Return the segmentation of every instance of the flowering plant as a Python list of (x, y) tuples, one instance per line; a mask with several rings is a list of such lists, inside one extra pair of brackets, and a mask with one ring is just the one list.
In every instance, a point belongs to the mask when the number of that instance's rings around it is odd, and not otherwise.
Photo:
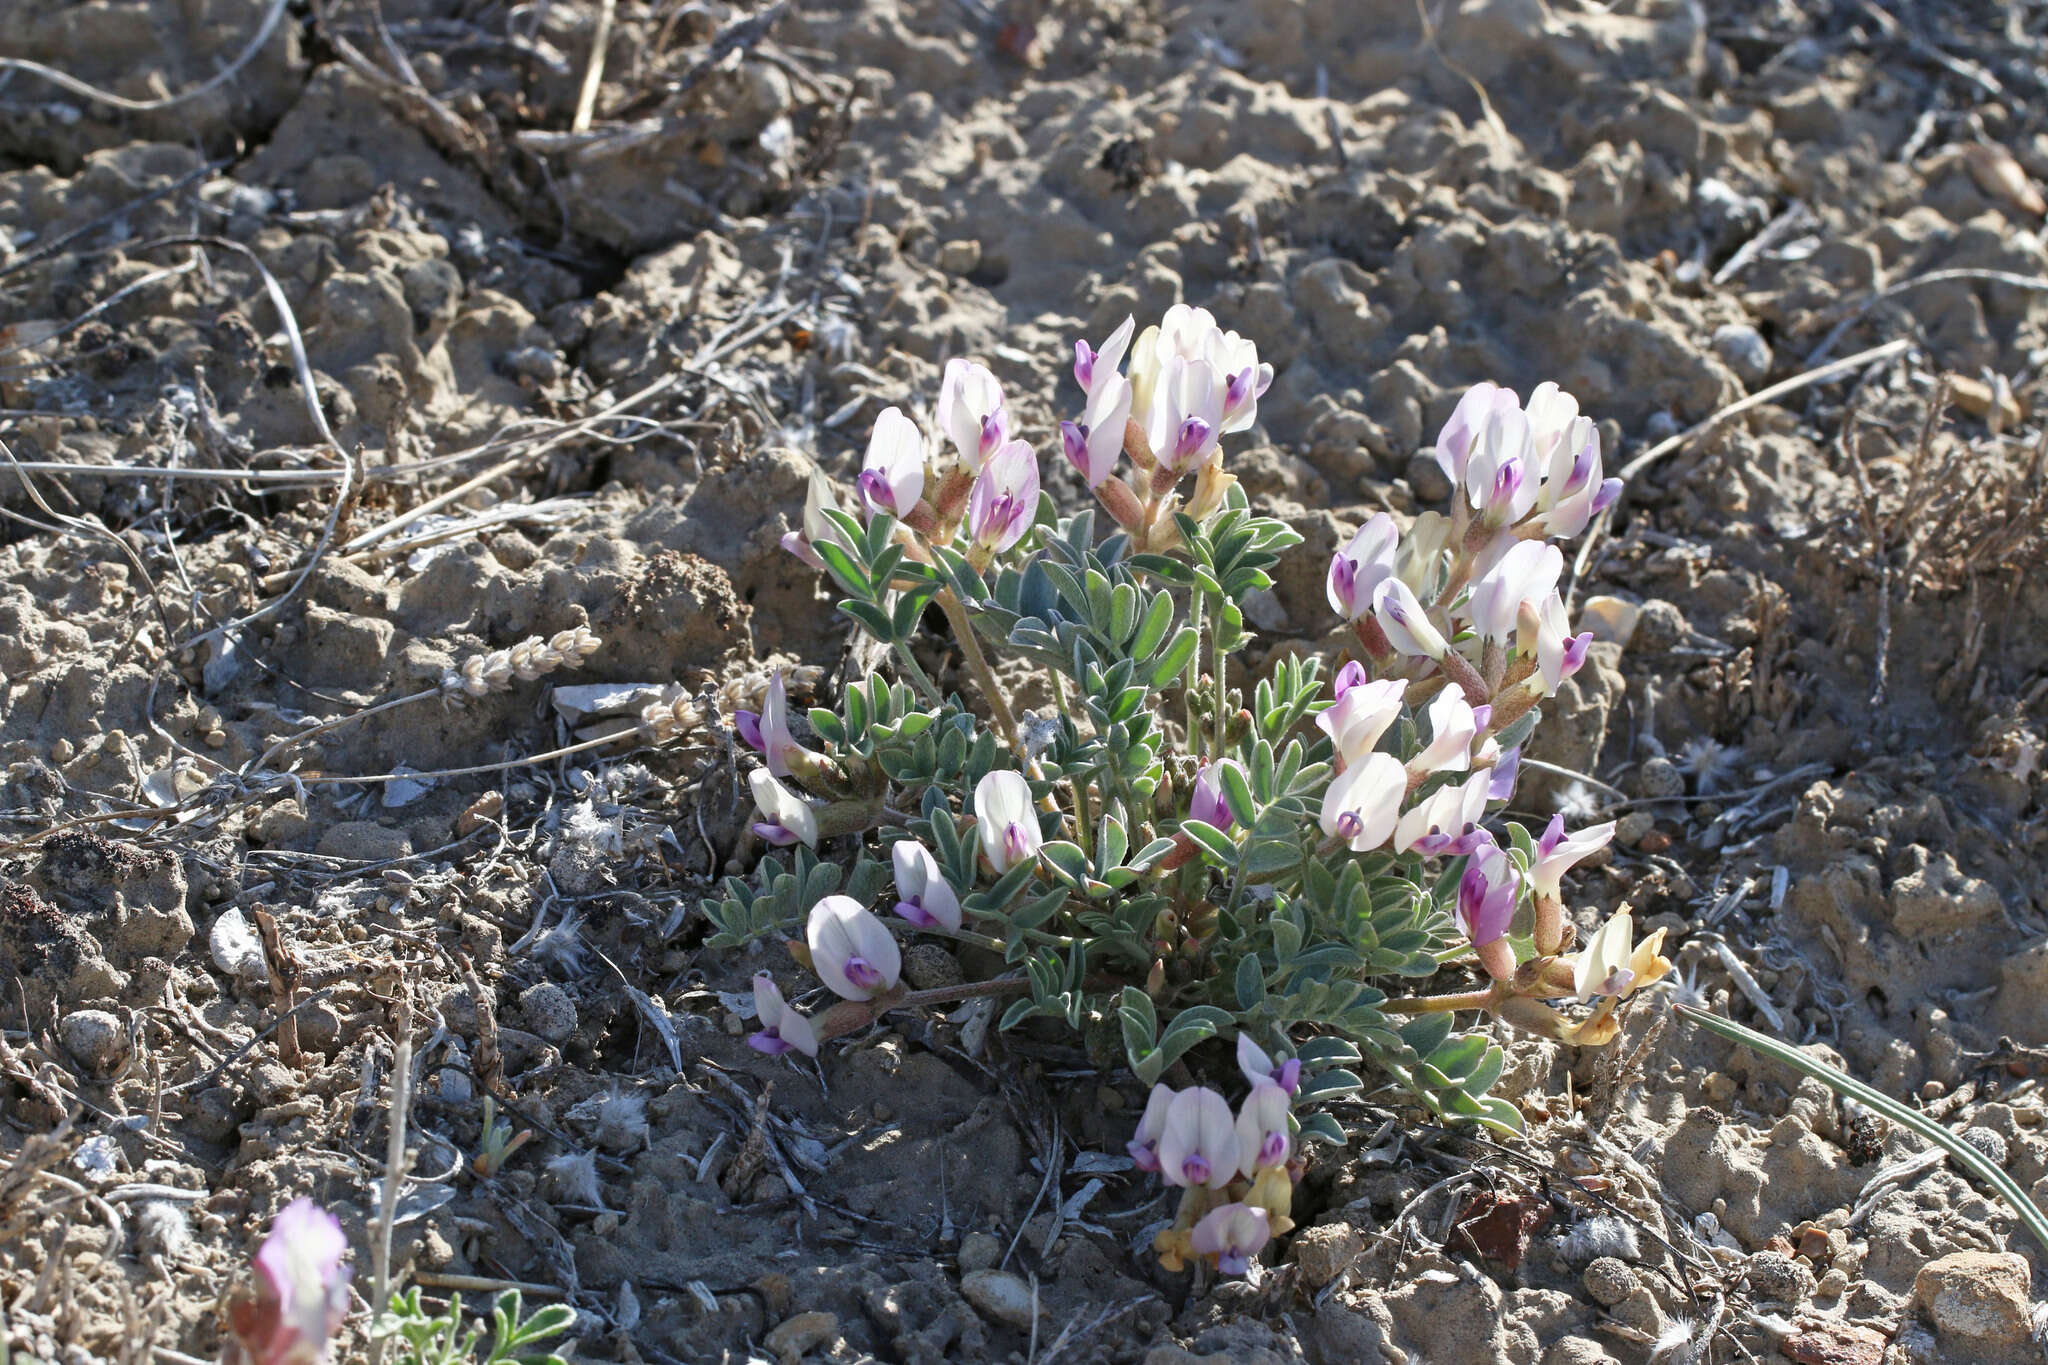
[[(1575, 955), (1559, 878), (1614, 832), (1494, 826), (1543, 700), (1583, 663), (1591, 636), (1570, 634), (1555, 539), (1577, 535), (1620, 491), (1602, 472), (1598, 432), (1553, 383), (1522, 401), (1491, 383), (1468, 391), (1438, 438), (1437, 455), (1455, 490), (1449, 514), (1375, 515), (1331, 558), (1326, 596), (1344, 631), (1339, 659), (1285, 654), (1256, 682), (1229, 670), (1250, 639), (1242, 606), (1301, 537), (1281, 520), (1255, 515), (1221, 457), (1222, 438), (1250, 427), (1273, 371), (1205, 310), (1178, 305), (1138, 336), (1129, 319), (1099, 348), (1075, 346), (1082, 415), (1061, 427), (1062, 448), (1105, 512), (1062, 513), (1040, 487), (1037, 454), (1016, 434), (994, 375), (965, 359), (948, 362), (935, 416), (945, 451), (893, 407), (878, 420), (859, 481), (861, 517), (840, 508), (820, 477), (787, 547), (831, 576), (846, 614), (894, 655), (900, 679), (856, 682), (798, 738), (780, 678), (738, 730), (768, 765), (752, 774), (760, 838), (783, 849), (706, 905), (724, 946), (804, 930), (793, 951), (841, 1001), (813, 1020), (758, 983), (764, 1050), (806, 1052), (891, 1010), (976, 995), (1012, 995), (1002, 1027), (1041, 1016), (1120, 1039), (1127, 1064), (1154, 1093), (1131, 1149), (1138, 1164), (1188, 1191), (1161, 1257), (1243, 1269), (1267, 1238), (1284, 1232), (1300, 1140), (1345, 1137), (1321, 1102), (1362, 1088), (1367, 1064), (1442, 1118), (1519, 1129), (1516, 1106), (1487, 1092), (1506, 1062), (1499, 1044), (1456, 1026), (1459, 1011), (1485, 1011), (1536, 1033), (1586, 1044), (1612, 1039), (1616, 1003), (1668, 970), (1657, 936), (1638, 946), (1623, 912)], [(898, 937), (935, 935), (997, 951), (1014, 970), (990, 980), (913, 993), (902, 982)], [(1250, 1093), (1235, 1116), (1219, 1091), (1160, 1085), (1165, 1072), (1207, 1039), (1235, 1036)], [(980, 702), (941, 692), (912, 647), (930, 606), (942, 610)], [(1052, 705), (1017, 716), (990, 660), (992, 650), (1045, 671)], [(1390, 995), (1445, 971), (1476, 973), (1482, 985), (1438, 996)]]

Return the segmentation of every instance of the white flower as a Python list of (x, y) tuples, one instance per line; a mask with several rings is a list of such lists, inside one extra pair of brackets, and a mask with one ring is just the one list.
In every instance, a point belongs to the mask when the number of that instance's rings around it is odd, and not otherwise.
[(997, 769), (984, 776), (977, 785), (975, 799), (978, 827), (983, 853), (999, 877), (1017, 863), (1035, 857), (1042, 839), (1028, 781), (1018, 772)]

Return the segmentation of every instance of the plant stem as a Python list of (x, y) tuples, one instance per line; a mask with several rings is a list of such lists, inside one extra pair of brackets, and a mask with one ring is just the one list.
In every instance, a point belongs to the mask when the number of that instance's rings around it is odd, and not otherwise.
[(1226, 653), (1224, 645), (1223, 626), (1226, 619), (1224, 608), (1225, 604), (1219, 597), (1211, 626), (1214, 690), (1214, 748), (1211, 758), (1220, 758), (1224, 753), (1228, 722), (1225, 679)]
[[(394, 1046), (387, 1127), (388, 1133), (386, 1163), (378, 1219), (373, 1231), (373, 1310), (380, 1313), (387, 1309), (392, 1291), (391, 1258), (396, 1209), (403, 1177), (409, 1165), (406, 1159), (406, 1134), (411, 1093), (412, 1037), (413, 1012), (409, 984), (401, 977), (394, 1027)], [(368, 1356), (370, 1365), (381, 1365), (386, 1338), (372, 1336)]]
[(1006, 698), (981, 647), (974, 627), (963, 605), (950, 588), (942, 588), (935, 597), (951, 624), (966, 661), (985, 697), (998, 729), (1020, 761), (1028, 766), (1034, 766), (1025, 750), (1019, 730)]
[(365, 709), (327, 720), (279, 740), (244, 770), (248, 773), (254, 773), (263, 769), (282, 751), (316, 736), (408, 704), (442, 695), (442, 688), (434, 687), (374, 705)]
[(918, 662), (906, 641), (897, 641), (892, 645), (892, 649), (902, 670), (925, 699), (935, 706), (943, 706), (944, 699), (936, 684)]
[(1191, 656), (1182, 680), (1186, 742), (1191, 749), (1199, 750), (1203, 738), (1195, 719), (1195, 696), (1199, 670), (1200, 651), (1199, 644), (1204, 625), (1204, 605), (1207, 599), (1202, 593), (1191, 593), (1191, 621), (1197, 637), (1197, 648)]
[(1406, 1015), (1447, 1012), (1465, 1009), (1485, 1009), (1495, 1003), (1495, 991), (1488, 989), (1429, 997), (1404, 998), (1389, 1000), (1380, 1007), (1384, 1013)]

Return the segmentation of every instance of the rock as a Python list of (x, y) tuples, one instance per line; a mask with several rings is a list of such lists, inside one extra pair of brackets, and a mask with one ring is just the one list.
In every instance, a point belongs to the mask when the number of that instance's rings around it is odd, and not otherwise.
[(936, 943), (922, 942), (906, 946), (902, 953), (902, 975), (918, 990), (939, 989), (958, 985), (965, 979), (962, 969), (952, 953)]
[(1641, 605), (1632, 642), (1637, 652), (1662, 653), (1676, 646), (1690, 633), (1690, 628), (1682, 612), (1669, 601), (1652, 598)]
[(2006, 1138), (1995, 1130), (1985, 1127), (1972, 1127), (1963, 1131), (1960, 1135), (1964, 1141), (1987, 1157), (1993, 1164), (2002, 1168), (2008, 1163), (2009, 1149)]
[(1922, 1266), (1915, 1280), (1913, 1298), (1915, 1305), (1926, 1312), (1939, 1334), (1983, 1344), (2017, 1344), (2029, 1337), (2031, 1320), (2029, 1263), (2020, 1254), (1964, 1251), (1941, 1257)]
[(410, 857), (414, 850), (409, 836), (406, 831), (385, 826), (372, 821), (344, 821), (329, 827), (319, 840), (316, 851), (323, 855), (367, 862), (385, 862)]
[(1885, 1357), (1886, 1337), (1870, 1328), (1827, 1319), (1806, 1317), (1798, 1320), (1795, 1331), (1780, 1342), (1780, 1354), (1800, 1365), (1879, 1365)]
[(1719, 327), (1713, 335), (1711, 343), (1714, 351), (1745, 384), (1752, 388), (1768, 376), (1773, 360), (1771, 348), (1756, 329), (1747, 325), (1733, 324)]
[(1576, 624), (1579, 630), (1591, 632), (1596, 640), (1626, 647), (1635, 633), (1641, 609), (1637, 605), (1613, 596), (1600, 595), (1587, 598), (1580, 607)]
[(1426, 505), (1440, 504), (1449, 497), (1452, 490), (1450, 481), (1435, 457), (1434, 448), (1424, 448), (1411, 458), (1405, 470), (1406, 479), (1419, 501)]
[(1030, 1284), (1016, 1273), (987, 1268), (963, 1275), (960, 1285), (961, 1294), (983, 1317), (1001, 1325), (1028, 1332), (1034, 1324), (1034, 1296)]
[(126, 1029), (114, 1014), (100, 1010), (77, 1010), (63, 1017), (58, 1026), (59, 1040), (66, 1051), (95, 1078), (104, 1078), (112, 1074), (128, 1057), (129, 1045)]
[(209, 931), (209, 951), (214, 965), (222, 971), (251, 986), (262, 986), (268, 983), (268, 970), (257, 932), (239, 908), (229, 908), (215, 920)]
[(542, 981), (526, 989), (519, 997), (519, 1005), (530, 1030), (552, 1044), (561, 1044), (574, 1033), (578, 1020), (575, 1004), (564, 989), (551, 981)]
[(1626, 847), (1635, 847), (1654, 831), (1655, 819), (1648, 811), (1637, 810), (1624, 813), (1617, 822), (1616, 838)]
[(1849, 1279), (1847, 1274), (1841, 1267), (1831, 1267), (1822, 1277), (1816, 1289), (1816, 1296), (1820, 1298), (1837, 1298), (1848, 1289)]
[(1589, 1295), (1602, 1306), (1611, 1307), (1621, 1302), (1640, 1288), (1637, 1277), (1627, 1264), (1614, 1257), (1598, 1257), (1588, 1264), (1583, 1274), (1583, 1283)]
[(1543, 1365), (1614, 1365), (1614, 1358), (1597, 1342), (1585, 1337), (1567, 1337), (1554, 1342), (1542, 1358)]
[(988, 1234), (977, 1232), (968, 1234), (962, 1241), (957, 1258), (960, 1271), (964, 1274), (987, 1270), (995, 1267), (1002, 1255), (1002, 1245), (998, 1239)]
[(1355, 1228), (1342, 1222), (1309, 1227), (1296, 1237), (1289, 1253), (1291, 1260), (1299, 1267), (1303, 1281), (1310, 1289), (1321, 1289), (1342, 1274), (1363, 1250), (1363, 1239)]
[(299, 1045), (305, 1050), (331, 1056), (340, 1046), (342, 1029), (340, 1017), (329, 1003), (322, 1001), (299, 1009), (296, 1018)]
[(1776, 1251), (1761, 1251), (1750, 1257), (1748, 1277), (1751, 1290), (1759, 1300), (1790, 1304), (1804, 1301), (1813, 1291), (1813, 1277), (1807, 1267), (1789, 1256)]
[(938, 259), (939, 268), (950, 274), (964, 276), (971, 274), (980, 267), (982, 256), (982, 243), (973, 239), (954, 239), (946, 242), (941, 246)]
[(1685, 777), (1677, 764), (1667, 757), (1655, 756), (1644, 761), (1637, 772), (1636, 785), (1642, 797), (1657, 799), (1677, 797), (1685, 793)]
[(763, 1345), (777, 1356), (784, 1365), (792, 1365), (808, 1352), (837, 1340), (840, 1322), (834, 1313), (819, 1311), (809, 1311), (792, 1316), (770, 1331), (763, 1340)]

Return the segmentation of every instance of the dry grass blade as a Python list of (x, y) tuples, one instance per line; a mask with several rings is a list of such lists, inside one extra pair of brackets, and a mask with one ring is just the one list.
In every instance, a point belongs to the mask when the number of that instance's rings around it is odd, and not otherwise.
[[(373, 1231), (373, 1305), (380, 1313), (389, 1302), (392, 1291), (391, 1262), (393, 1236), (400, 1189), (407, 1166), (405, 1148), (412, 1073), (412, 1008), (410, 988), (401, 975), (394, 1024), (395, 1046), (391, 1078), (386, 1161), (377, 1222)], [(386, 1339), (373, 1336), (368, 1353), (369, 1365), (381, 1365)]]

